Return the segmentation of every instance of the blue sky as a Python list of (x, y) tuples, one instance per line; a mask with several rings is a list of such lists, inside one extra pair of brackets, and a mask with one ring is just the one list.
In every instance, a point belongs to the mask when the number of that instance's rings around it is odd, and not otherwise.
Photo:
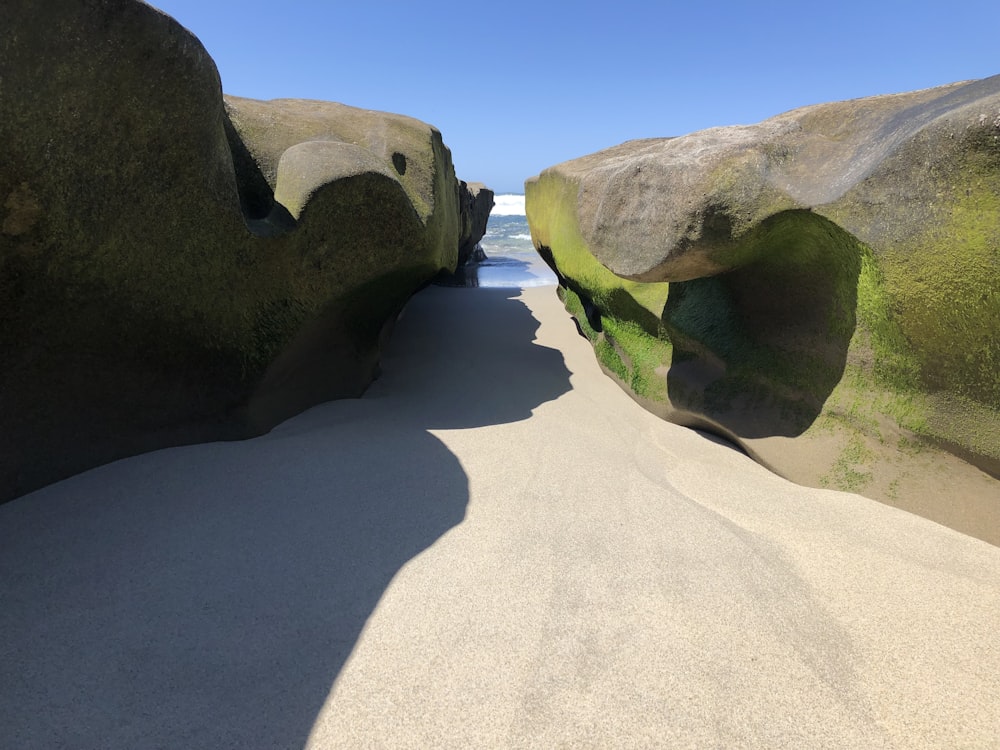
[(682, 135), (705, 127), (751, 123), (805, 104), (905, 91), (1000, 74), (1000, 2), (980, 0), (811, 3), (807, 0), (640, 2), (625, 0), (595, 4), (512, 0), (502, 3), (475, 2), (330, 0), (154, 0), (151, 4), (167, 12), (196, 34), (216, 61), (226, 93), (261, 99), (292, 97), (320, 99), (410, 115), (439, 127), (451, 149), (459, 178), (484, 182), (498, 192), (522, 192), (523, 181), (547, 166), (635, 138)]

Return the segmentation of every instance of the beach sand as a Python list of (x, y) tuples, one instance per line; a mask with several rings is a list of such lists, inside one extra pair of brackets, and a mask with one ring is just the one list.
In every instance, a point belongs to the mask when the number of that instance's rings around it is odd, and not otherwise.
[(101, 467), (0, 507), (0, 748), (527, 748), (580, 747), (939, 748), (1000, 746), (1000, 548), (860, 496), (794, 486), (717, 441), (660, 420), (639, 407), (602, 372), (550, 287), (518, 289), (428, 288), (414, 298), (400, 319), (378, 380), (363, 398), (316, 406), (257, 440), (170, 448)]

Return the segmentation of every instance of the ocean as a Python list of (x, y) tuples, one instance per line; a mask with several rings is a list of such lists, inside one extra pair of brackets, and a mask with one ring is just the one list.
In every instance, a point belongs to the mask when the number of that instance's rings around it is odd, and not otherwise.
[(557, 281), (555, 275), (539, 257), (532, 244), (524, 206), (524, 195), (497, 195), (494, 200), (495, 204), (489, 219), (486, 233), (480, 243), (487, 257), (485, 261), (465, 269), (466, 286), (502, 288), (518, 288), (555, 285)]

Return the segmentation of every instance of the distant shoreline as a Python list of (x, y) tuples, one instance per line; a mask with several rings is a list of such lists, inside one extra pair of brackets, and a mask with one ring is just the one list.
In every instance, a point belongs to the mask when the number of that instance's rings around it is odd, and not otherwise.
[(525, 196), (522, 194), (499, 194), (494, 196), (494, 207), (491, 212), (491, 216), (499, 216), (510, 215), (525, 216)]

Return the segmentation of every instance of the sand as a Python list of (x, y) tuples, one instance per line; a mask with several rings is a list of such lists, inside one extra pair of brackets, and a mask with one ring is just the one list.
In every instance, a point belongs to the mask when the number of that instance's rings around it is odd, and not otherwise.
[(939, 748), (1000, 746), (1000, 548), (857, 495), (803, 488), (782, 480), (727, 446), (649, 415), (604, 376), (550, 288), (516, 290), (429, 288), (410, 302), (383, 362), (384, 374), (363, 399), (322, 404), (252, 441), (172, 448), (104, 466), (0, 507), (0, 748), (527, 748), (580, 747)]

